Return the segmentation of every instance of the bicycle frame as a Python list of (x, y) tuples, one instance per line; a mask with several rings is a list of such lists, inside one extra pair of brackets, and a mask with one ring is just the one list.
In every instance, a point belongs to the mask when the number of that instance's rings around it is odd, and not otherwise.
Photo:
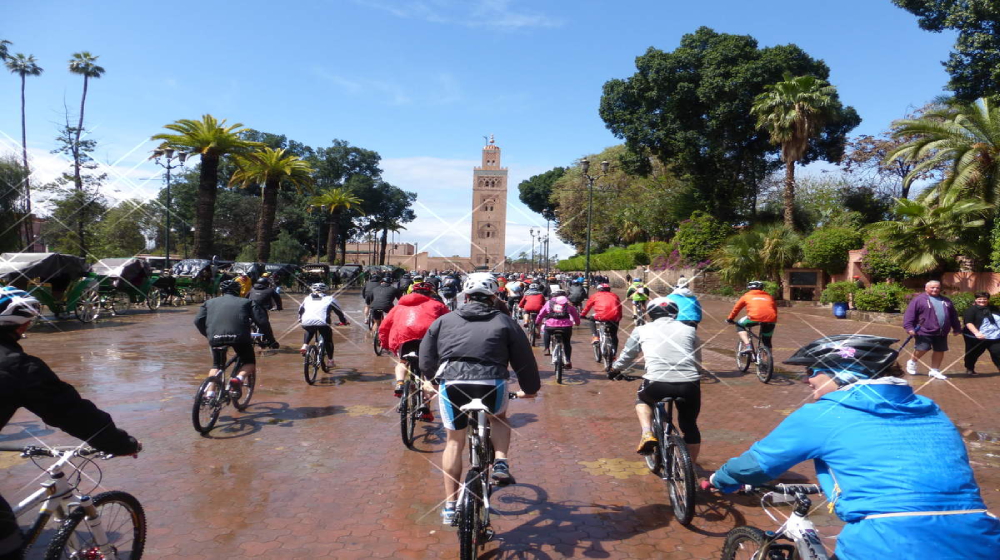
[(552, 357), (554, 362), (565, 364), (563, 340), (563, 336), (561, 332), (555, 331), (550, 334), (550, 345)]

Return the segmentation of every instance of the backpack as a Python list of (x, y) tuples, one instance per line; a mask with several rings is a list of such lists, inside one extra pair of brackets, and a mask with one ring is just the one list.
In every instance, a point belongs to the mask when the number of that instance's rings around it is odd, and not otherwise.
[(547, 318), (556, 319), (565, 319), (569, 318), (569, 314), (567, 306), (568, 304), (552, 302), (550, 306), (549, 313), (547, 314)]

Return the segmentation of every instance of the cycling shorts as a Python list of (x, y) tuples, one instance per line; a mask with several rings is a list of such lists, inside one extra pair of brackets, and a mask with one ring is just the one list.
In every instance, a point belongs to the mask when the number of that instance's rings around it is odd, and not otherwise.
[(507, 381), (502, 379), (491, 380), (444, 380), (439, 387), (439, 409), (444, 427), (449, 430), (464, 430), (468, 424), (468, 417), (459, 409), (474, 399), (481, 399), (493, 415), (502, 414), (506, 409), (508, 401)]
[(776, 324), (768, 322), (759, 322), (751, 320), (746, 316), (744, 316), (736, 321), (736, 331), (745, 331), (749, 327), (760, 325), (760, 334), (761, 338), (770, 338), (773, 334)]
[(244, 365), (255, 365), (255, 351), (253, 343), (241, 343), (222, 346), (215, 346), (211, 347), (214, 369), (223, 369), (227, 361), (227, 350), (231, 345), (240, 362)]
[(421, 341), (421, 339), (414, 339), (402, 343), (398, 349), (398, 356), (402, 357), (409, 353), (413, 353), (418, 354)]
[(701, 434), (696, 422), (700, 412), (701, 398), (700, 383), (695, 381), (691, 382), (660, 382), (643, 379), (637, 391), (636, 405), (643, 403), (654, 408), (660, 400), (669, 397), (679, 398), (684, 400), (674, 402), (674, 407), (677, 412), (677, 426), (683, 434), (685, 443), (690, 444), (701, 444)]

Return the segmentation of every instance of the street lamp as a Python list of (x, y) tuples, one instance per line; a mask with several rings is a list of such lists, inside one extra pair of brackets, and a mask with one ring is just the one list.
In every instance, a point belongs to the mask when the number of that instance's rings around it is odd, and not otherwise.
[[(189, 154), (188, 152), (180, 151), (167, 147), (162, 147), (154, 150), (151, 157), (156, 164), (166, 169), (166, 202), (165, 255), (164, 270), (170, 270), (170, 230), (171, 196), (170, 190), (171, 182), (171, 170), (184, 165)], [(176, 165), (172, 164), (175, 160), (179, 163)]]
[(534, 269), (535, 262), (535, 258), (534, 243), (536, 235), (534, 228), (529, 228), (529, 233), (531, 237), (532, 241), (530, 260), (529, 269)]
[(609, 166), (609, 161), (601, 161), (601, 174), (594, 176), (588, 174), (590, 164), (589, 160), (585, 159), (581, 161), (582, 174), (588, 181), (589, 196), (587, 222), (586, 252), (584, 281), (589, 285), (590, 277), (590, 262), (591, 240), (592, 216), (594, 182), (608, 173)]
[(544, 257), (545, 263), (544, 268), (546, 276), (548, 275), (548, 255), (549, 233), (544, 234), (540, 235), (539, 250), (540, 255), (539, 259), (540, 263)]

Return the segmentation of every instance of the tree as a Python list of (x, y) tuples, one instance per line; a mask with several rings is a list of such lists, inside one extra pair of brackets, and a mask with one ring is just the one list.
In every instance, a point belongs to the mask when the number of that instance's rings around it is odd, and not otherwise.
[(261, 143), (243, 140), (239, 135), (243, 124), (239, 123), (226, 127), (225, 120), (219, 121), (207, 113), (201, 120), (182, 119), (164, 126), (175, 134), (165, 133), (153, 135), (152, 140), (162, 140), (171, 148), (193, 151), (201, 156), (200, 175), (196, 213), (194, 239), (194, 256), (201, 258), (211, 258), (213, 254), (213, 223), (218, 186), (218, 174), (220, 160), (224, 155), (242, 153), (258, 147), (262, 147)]
[(695, 211), (690, 218), (680, 223), (675, 238), (680, 256), (689, 264), (693, 266), (708, 260), (730, 234), (731, 228), (715, 219), (711, 216), (701, 211)]
[[(345, 212), (353, 209), (361, 204), (362, 200), (347, 189), (338, 187), (325, 190), (321, 192), (309, 201), (310, 210), (323, 211), (329, 213), (329, 226), (326, 247), (327, 262), (332, 265), (336, 263), (336, 251), (341, 215)], [(319, 254), (319, 246), (316, 253)]]
[(84, 115), (89, 79), (98, 79), (105, 73), (105, 69), (96, 64), (97, 57), (86, 51), (73, 53), (73, 57), (69, 62), (69, 72), (83, 76), (83, 87), (80, 107), (79, 122), (75, 132), (73, 156), (74, 156), (74, 181), (78, 189), (82, 189), (82, 180), (80, 174), (80, 165), (79, 148), (80, 138), (84, 125)]
[[(77, 140), (76, 128), (69, 124), (69, 113), (65, 113), (66, 123), (61, 130), (57, 140), (60, 146), (51, 152), (74, 158), (74, 173), (79, 173), (78, 178), (65, 172), (53, 183), (40, 188), (54, 194), (50, 201), (57, 205), (68, 205), (54, 223), (47, 225), (48, 236), (54, 235), (63, 240), (61, 251), (87, 258), (92, 256), (93, 239), (96, 234), (95, 226), (107, 208), (107, 203), (100, 191), (102, 185), (108, 176), (104, 173), (96, 173), (98, 166), (90, 155), (96, 149), (97, 143), (92, 139)], [(54, 230), (60, 228), (68, 231), (54, 234)], [(68, 240), (74, 236), (73, 242)]]
[(8, 40), (0, 40), (0, 61), (6, 61), (9, 57), (9, 46), (12, 45), (12, 42)]
[(749, 281), (764, 279), (780, 283), (782, 271), (799, 261), (801, 257), (801, 243), (798, 234), (793, 230), (783, 225), (771, 225), (769, 226), (758, 226), (741, 232), (728, 238), (715, 254), (714, 262), (723, 280), (731, 284), (744, 284)]
[(25, 181), (27, 174), (21, 163), (14, 154), (2, 154), (0, 158), (0, 252), (16, 252), (23, 249), (22, 240), (19, 231), (23, 220), (30, 219), (23, 212), (23, 201), (20, 196), (20, 185)]
[(130, 256), (143, 252), (146, 245), (146, 240), (142, 233), (141, 216), (145, 209), (141, 201), (127, 200), (120, 203), (104, 212), (94, 231), (94, 244), (92, 255), (98, 259), (102, 258)]
[(864, 241), (860, 232), (855, 229), (851, 229), (840, 227), (824, 227), (816, 230), (804, 239), (802, 247), (804, 260), (810, 266), (822, 269), (827, 273), (832, 275), (844, 271), (848, 263), (849, 251), (862, 248)]
[[(646, 168), (650, 155), (670, 164), (673, 173), (690, 183), (690, 203), (723, 221), (735, 223), (752, 215), (758, 187), (779, 164), (771, 157), (777, 150), (755, 126), (755, 120), (750, 112), (755, 97), (764, 92), (765, 85), (777, 83), (785, 72), (828, 79), (830, 69), (821, 61), (815, 60), (795, 45), (760, 48), (753, 37), (719, 33), (702, 26), (696, 32), (683, 36), (679, 47), (670, 53), (652, 48), (636, 59), (637, 72), (626, 80), (616, 79), (605, 82), (599, 113), (610, 132), (625, 140), (629, 168)], [(809, 145), (803, 164), (822, 159), (833, 162), (840, 161), (845, 134), (861, 121), (854, 108), (838, 106), (835, 118), (828, 120), (819, 135)]]
[(554, 183), (565, 174), (566, 169), (562, 167), (557, 167), (544, 173), (533, 176), (521, 182), (518, 186), (520, 201), (533, 211), (540, 214), (547, 220), (555, 219), (555, 207), (551, 200)]
[(44, 70), (38, 65), (34, 56), (19, 53), (11, 57), (6, 54), (6, 48), (3, 48), (5, 64), (9, 71), (20, 76), (21, 80), (21, 116), (22, 138), (22, 161), (24, 169), (28, 172), (24, 179), (24, 207), (27, 216), (25, 234), (25, 242), (30, 244), (33, 234), (31, 220), (31, 197), (29, 180), (30, 176), (30, 167), (28, 163), (26, 138), (25, 85), (27, 76), (40, 76)]
[(893, 0), (894, 4), (916, 15), (921, 28), (933, 32), (952, 30), (959, 32), (953, 51), (944, 65), (950, 76), (949, 89), (955, 92), (956, 97), (969, 103), (979, 98), (1000, 94), (1000, 6), (994, 0)]
[(249, 186), (263, 185), (262, 205), (257, 230), (257, 241), (256, 262), (269, 262), (270, 248), (273, 226), (277, 208), (278, 193), (281, 186), (292, 186), (299, 190), (310, 187), (313, 183), (312, 169), (307, 162), (281, 148), (275, 149), (266, 147), (261, 150), (236, 157), (237, 169), (229, 183), (239, 185), (245, 188)]
[(784, 225), (794, 229), (793, 217), (795, 192), (794, 164), (804, 158), (811, 139), (819, 134), (825, 121), (834, 118), (838, 104), (836, 89), (824, 81), (809, 75), (794, 77), (786, 73), (783, 81), (765, 86), (765, 91), (755, 98), (751, 113), (757, 117), (757, 128), (767, 131), (772, 144), (781, 145), (781, 158), (785, 165), (784, 198)]
[(299, 264), (307, 253), (306, 249), (289, 231), (281, 230), (272, 246), (271, 254), (274, 262), (285, 263)]
[(416, 193), (406, 191), (381, 180), (375, 187), (362, 193), (364, 199), (363, 208), (368, 219), (367, 230), (376, 234), (380, 233), (378, 256), (379, 264), (385, 264), (385, 260), (388, 232), (401, 230), (403, 225), (414, 220), (416, 216), (411, 207), (417, 196)]

